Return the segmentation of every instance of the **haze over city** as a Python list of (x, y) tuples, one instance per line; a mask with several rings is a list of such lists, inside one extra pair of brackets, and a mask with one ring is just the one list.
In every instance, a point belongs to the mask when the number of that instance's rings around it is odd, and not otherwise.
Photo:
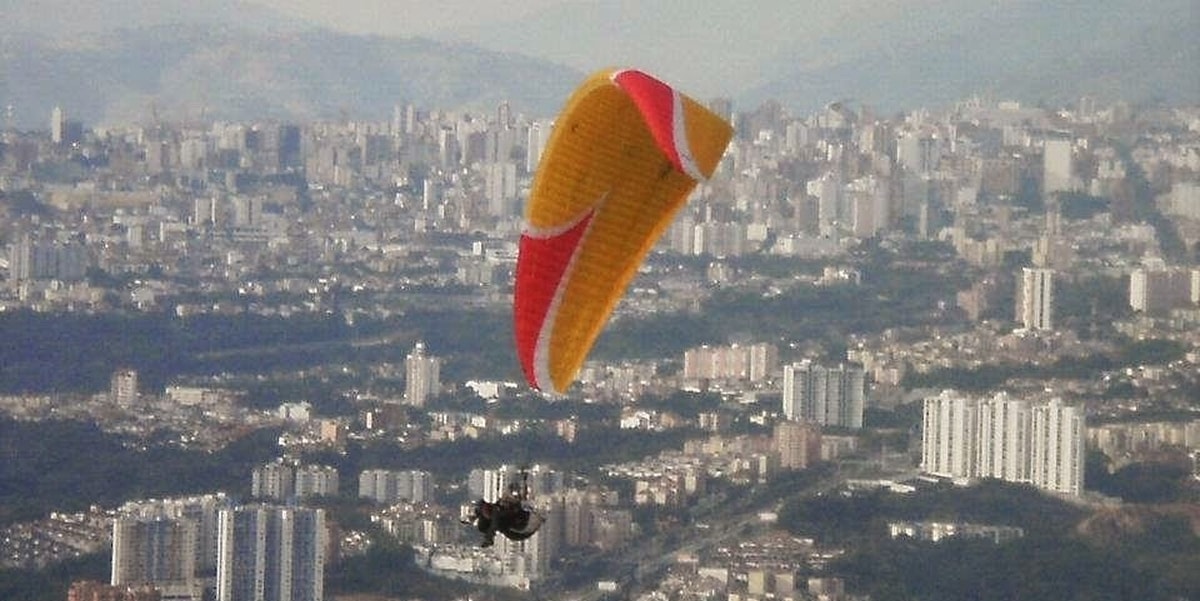
[[(1200, 31), (1196, 1), (1063, 3), (927, 0), (625, 2), (570, 0), (409, 2), (0, 0), (0, 419), (0, 599), (7, 601), (554, 601), (1189, 600), (1200, 590), (1200, 71)], [(600, 316), (598, 339), (558, 334)]]
[(630, 65), (645, 69), (701, 98), (726, 97), (747, 109), (771, 98), (799, 111), (846, 99), (886, 112), (918, 106), (939, 107), (973, 95), (1059, 105), (1085, 95), (1102, 100), (1190, 102), (1200, 97), (1196, 6), (1192, 0), (1161, 0), (1151, 9), (1134, 0), (1105, 0), (1098, 4), (926, 0), (899, 2), (881, 0), (758, 2), (749, 10), (742, 2), (719, 0), (692, 3), (603, 1), (495, 3), (348, 2), (344, 3), (272, 2), (111, 0), (87, 3), (59, 0), (31, 3), (7, 0), (0, 35), (6, 70), (0, 77), (0, 93), (20, 126), (41, 122), (34, 107), (73, 100), (72, 113), (90, 122), (127, 121), (155, 109), (178, 118), (207, 108), (210, 117), (335, 117), (342, 109), (369, 118), (385, 118), (393, 102), (481, 107), (509, 100), (518, 112), (545, 115), (555, 112), (575, 80), (599, 68)]

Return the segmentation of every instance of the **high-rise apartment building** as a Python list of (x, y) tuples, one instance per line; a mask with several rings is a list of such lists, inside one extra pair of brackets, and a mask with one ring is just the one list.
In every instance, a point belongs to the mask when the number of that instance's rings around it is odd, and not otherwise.
[(50, 122), (51, 138), (53, 144), (58, 145), (63, 144), (66, 139), (67, 119), (66, 115), (61, 107), (56, 106), (52, 109)]
[(901, 133), (896, 138), (896, 163), (912, 173), (919, 175), (927, 175), (939, 169), (943, 151), (943, 141), (937, 132), (932, 130), (921, 130)]
[(231, 508), (234, 503), (223, 493), (155, 500), (132, 501), (120, 506), (119, 515), (135, 519), (148, 520), (186, 520), (196, 524), (196, 547), (195, 551), (196, 577), (201, 578), (215, 577), (217, 560), (218, 515), (221, 510)]
[(817, 425), (810, 422), (801, 422), (786, 420), (781, 420), (774, 426), (773, 440), (774, 446), (780, 457), (780, 467), (784, 469), (805, 469), (820, 460), (821, 442), (821, 434), (820, 429)]
[(519, 486), (520, 482), (519, 470), (512, 466), (502, 466), (494, 469), (473, 470), (469, 483), (469, 487), (472, 497), (481, 498), (489, 502), (495, 502), (502, 497), (508, 494), (514, 485)]
[(1064, 405), (1056, 398), (1049, 402), (1032, 408), (1031, 428), (1032, 432), (1030, 478), (1032, 484), (1041, 489), (1073, 495), (1081, 494), (1083, 490), (1085, 455), (1084, 436), (1086, 432), (1085, 419), (1082, 411), (1076, 407)]
[(1129, 304), (1133, 310), (1152, 315), (1162, 315), (1173, 309), (1187, 307), (1200, 301), (1196, 290), (1200, 290), (1200, 269), (1170, 268), (1164, 267), (1155, 269), (1139, 268), (1132, 271), (1130, 275), (1130, 289)]
[(525, 168), (526, 172), (531, 173), (535, 171), (540, 161), (543, 152), (548, 144), (550, 136), (553, 130), (554, 122), (546, 120), (532, 122), (529, 126), (527, 136), (527, 147)]
[(197, 584), (197, 523), (185, 518), (145, 518), (130, 516), (118, 516), (113, 523), (111, 585), (126, 585), (150, 583), (160, 586)]
[(979, 429), (979, 439), (977, 463), (979, 476), (1015, 482), (1026, 482), (1030, 477), (1028, 459), (1030, 451), (1031, 438), (1028, 431), (1030, 422), (1030, 404), (1024, 400), (1012, 399), (1002, 393), (990, 399), (980, 399), (975, 413)]
[(496, 217), (509, 217), (519, 213), (517, 168), (515, 163), (507, 160), (488, 164), (484, 169), (485, 193), (489, 214)]
[(432, 478), (429, 472), (416, 470), (396, 471), (377, 469), (375, 470), (364, 470), (359, 476), (359, 496), (371, 499), (378, 503), (393, 504), (402, 501), (421, 503), (429, 501), (433, 492)]
[(119, 369), (112, 374), (110, 381), (110, 391), (109, 400), (118, 405), (127, 406), (135, 404), (138, 399), (138, 374), (136, 370), (130, 369)]
[(1072, 143), (1070, 139), (1053, 138), (1045, 140), (1043, 150), (1043, 192), (1047, 195), (1057, 192), (1073, 190), (1074, 185), (1074, 173), (1072, 153)]
[(572, 489), (564, 493), (560, 506), (562, 510), (563, 526), (563, 544), (568, 547), (575, 547), (585, 545), (592, 541), (592, 530), (593, 511), (600, 503), (599, 495), (592, 491)]
[(219, 554), (216, 597), (218, 601), (324, 601), (324, 579), (323, 574), (328, 537), (323, 509), (255, 505), (222, 510), (219, 519)]
[(1016, 321), (1028, 330), (1052, 330), (1054, 326), (1053, 318), (1054, 300), (1053, 284), (1054, 270), (1042, 268), (1024, 268), (1019, 279), (1016, 292)]
[(843, 196), (844, 186), (839, 172), (829, 172), (809, 181), (806, 185), (807, 194), (817, 199), (817, 215), (819, 232), (823, 235), (834, 233), (841, 219), (840, 211), (843, 204)]
[(293, 466), (286, 464), (281, 461), (276, 461), (256, 467), (252, 473), (252, 483), (251, 496), (255, 498), (285, 501), (295, 496), (295, 470)]
[(936, 475), (951, 477), (965, 477), (974, 475), (976, 458), (977, 420), (976, 411), (977, 405), (967, 398), (946, 390), (938, 397), (924, 401), (922, 444), (922, 467), (925, 472)]
[(294, 491), (297, 498), (301, 498), (313, 496), (337, 496), (339, 488), (339, 475), (337, 469), (330, 466), (306, 465), (295, 468), (295, 480)]
[(834, 367), (825, 367), (809, 360), (783, 367), (783, 415), (790, 420), (802, 420), (824, 425), (861, 428), (866, 396), (866, 380), (864, 368), (844, 363)]
[(276, 461), (258, 466), (252, 471), (252, 481), (251, 496), (255, 498), (283, 501), (312, 496), (337, 496), (339, 488), (339, 475), (335, 467), (312, 465), (297, 466), (286, 463), (282, 460)]
[(405, 359), (406, 373), (406, 380), (405, 399), (407, 404), (419, 407), (424, 406), (425, 402), (440, 390), (440, 358), (425, 355), (425, 347), (423, 342), (417, 342), (412, 352)]
[(468, 492), (471, 497), (477, 499), (481, 498), (488, 501), (493, 502), (512, 491), (514, 487), (528, 485), (531, 497), (541, 497), (556, 494), (564, 488), (564, 477), (562, 472), (540, 465), (535, 465), (524, 471), (527, 479), (523, 479), (522, 470), (515, 466), (503, 465), (496, 468), (486, 469), (473, 469), (468, 476)]
[(970, 398), (952, 391), (944, 391), (938, 396), (925, 400), (922, 441), (922, 470), (933, 475), (954, 478), (998, 478), (1006, 481), (1029, 483), (1041, 489), (1064, 494), (1077, 495), (1083, 491), (1084, 461), (1084, 416), (1081, 408), (1064, 405), (1057, 398), (1042, 404), (1011, 398), (1002, 393), (987, 399)]
[(758, 343), (749, 345), (736, 344), (719, 347), (702, 346), (685, 351), (683, 373), (684, 378), (690, 380), (714, 379), (747, 380), (751, 382), (762, 382), (769, 378), (778, 366), (778, 351), (775, 345), (767, 343)]

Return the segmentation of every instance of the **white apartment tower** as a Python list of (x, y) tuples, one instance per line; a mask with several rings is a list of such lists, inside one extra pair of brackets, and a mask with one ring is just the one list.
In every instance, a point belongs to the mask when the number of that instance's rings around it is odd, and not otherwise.
[(424, 406), (425, 402), (440, 390), (440, 359), (436, 357), (426, 356), (424, 343), (419, 341), (415, 345), (413, 350), (406, 358), (406, 384), (405, 399), (407, 404), (418, 407)]
[(862, 428), (865, 405), (866, 391), (865, 371), (861, 367), (843, 364), (830, 368), (819, 365), (809, 360), (783, 367), (783, 396), (782, 409), (786, 419), (808, 421), (823, 425)]
[(1032, 433), (1030, 479), (1033, 485), (1042, 489), (1065, 494), (1078, 495), (1082, 493), (1085, 458), (1084, 435), (1086, 431), (1084, 414), (1079, 408), (1063, 405), (1059, 399), (1053, 399), (1048, 404), (1033, 407), (1031, 423)]
[(990, 399), (979, 400), (977, 411), (979, 443), (978, 448), (978, 476), (1024, 483), (1030, 479), (1029, 466), (1026, 460), (1030, 455), (1030, 404), (1023, 400), (1009, 399), (1003, 392)]
[(1072, 140), (1055, 138), (1045, 140), (1043, 150), (1043, 191), (1046, 196), (1055, 192), (1068, 191), (1072, 190), (1074, 174), (1072, 159)]
[(535, 121), (529, 125), (527, 137), (527, 149), (525, 171), (531, 173), (535, 171), (540, 160), (541, 156), (549, 141), (550, 135), (553, 129), (553, 121)]
[(1042, 268), (1023, 268), (1016, 292), (1016, 321), (1028, 330), (1053, 330), (1053, 306), (1054, 302), (1053, 287), (1054, 270)]
[(481, 471), (481, 487), (477, 496), (489, 502), (495, 502), (502, 497), (508, 494), (512, 486), (521, 484), (518, 472), (513, 466), (502, 466), (496, 469), (486, 469)]
[(976, 453), (976, 443), (978, 436), (977, 404), (951, 391), (944, 391), (937, 397), (925, 400), (924, 405), (922, 441), (922, 468), (924, 472), (943, 477), (975, 477)]
[(323, 601), (325, 555), (328, 539), (323, 509), (257, 505), (224, 510), (220, 514), (219, 555), (216, 596), (218, 601)]
[(986, 399), (969, 398), (952, 391), (944, 391), (939, 396), (925, 399), (922, 442), (922, 470), (929, 474), (951, 478), (995, 478), (1013, 482), (1029, 483), (1040, 489), (1063, 494), (1078, 495), (1083, 491), (1084, 463), (1084, 415), (1081, 408), (1063, 405), (1057, 398), (1041, 404), (1012, 398), (1002, 393)]
[(51, 140), (54, 145), (62, 145), (66, 139), (67, 119), (66, 115), (61, 107), (55, 106), (51, 112)]

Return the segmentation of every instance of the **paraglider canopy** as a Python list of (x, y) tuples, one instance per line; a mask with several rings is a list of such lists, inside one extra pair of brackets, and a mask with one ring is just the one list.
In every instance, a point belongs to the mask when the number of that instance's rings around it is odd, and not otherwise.
[(551, 393), (561, 393), (570, 385), (641, 262), (698, 183), (712, 176), (733, 132), (730, 125), (707, 108), (642, 71), (627, 69), (598, 71), (577, 89), (559, 116), (536, 173), (526, 211), (526, 225), (521, 237), (514, 295), (514, 326), (518, 358), (530, 386)]

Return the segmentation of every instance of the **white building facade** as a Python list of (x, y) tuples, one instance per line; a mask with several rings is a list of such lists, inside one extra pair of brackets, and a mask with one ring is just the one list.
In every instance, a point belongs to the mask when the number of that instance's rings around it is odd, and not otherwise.
[(866, 381), (865, 370), (859, 366), (843, 364), (832, 367), (827, 367), (807, 360), (784, 367), (783, 380), (782, 410), (787, 419), (813, 422), (822, 425), (862, 428), (866, 395)]
[(418, 407), (423, 407), (426, 401), (440, 390), (440, 358), (425, 355), (425, 347), (423, 342), (417, 342), (413, 350), (406, 358), (406, 381), (405, 400), (407, 404)]
[(969, 398), (953, 391), (943, 391), (939, 396), (926, 399), (924, 405), (922, 444), (922, 472), (949, 478), (993, 478), (1031, 484), (1043, 490), (1062, 494), (1079, 495), (1083, 492), (1085, 453), (1084, 442), (1085, 422), (1082, 408), (1065, 405), (1058, 399), (1037, 403), (1011, 398), (1002, 393), (986, 399)]
[(1053, 316), (1054, 300), (1054, 292), (1053, 287), (1054, 273), (1052, 269), (1038, 268), (1024, 268), (1018, 283), (1016, 303), (1016, 321), (1028, 330), (1052, 330), (1054, 326)]

